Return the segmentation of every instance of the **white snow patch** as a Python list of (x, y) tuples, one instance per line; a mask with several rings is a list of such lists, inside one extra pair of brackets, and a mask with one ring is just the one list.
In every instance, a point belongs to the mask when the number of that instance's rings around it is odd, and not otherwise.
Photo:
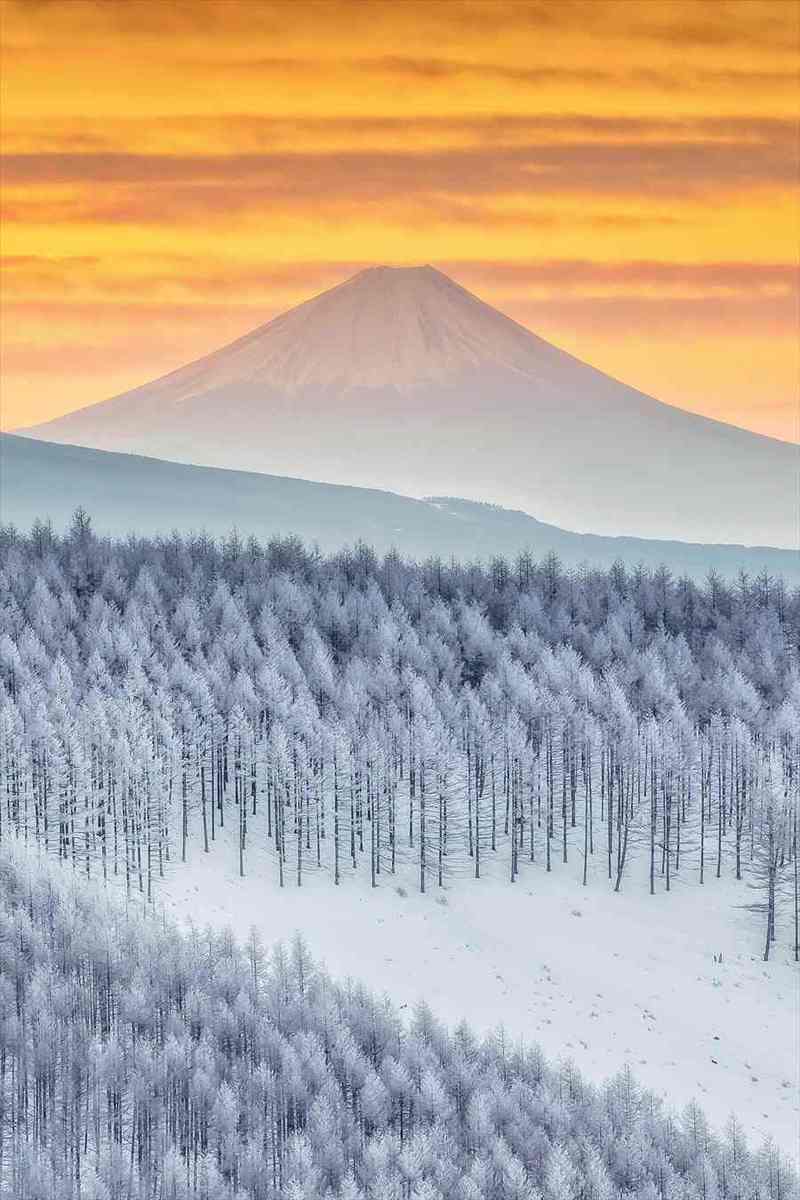
[(609, 890), (602, 853), (595, 856), (588, 888), (581, 888), (579, 858), (547, 875), (542, 866), (525, 864), (514, 886), (500, 876), (505, 864), (494, 864), (494, 877), (459, 881), (442, 893), (432, 881), (428, 894), (420, 895), (406, 871), (402, 878), (384, 874), (375, 890), (362, 878), (345, 878), (337, 889), (328, 876), (306, 872), (299, 890), (290, 876), (280, 890), (271, 856), (248, 849), (245, 879), (239, 878), (236, 833), (227, 829), (208, 855), (194, 845), (185, 867), (176, 866), (161, 892), (167, 911), (184, 923), (229, 927), (243, 939), (254, 925), (267, 945), (301, 933), (313, 955), (337, 978), (352, 977), (387, 995), (402, 1010), (424, 999), (440, 1019), (452, 1026), (463, 1018), (480, 1032), (503, 1026), (512, 1038), (539, 1043), (550, 1059), (570, 1058), (587, 1078), (600, 1082), (629, 1064), (637, 1077), (677, 1111), (694, 1098), (719, 1130), (734, 1111), (754, 1144), (769, 1136), (787, 1153), (798, 1156), (798, 975), (784, 930), (767, 965), (760, 960), (760, 919), (739, 907), (753, 898), (745, 884), (709, 878), (701, 894), (695, 870), (676, 880), (672, 894), (651, 897), (632, 871), (619, 895)]

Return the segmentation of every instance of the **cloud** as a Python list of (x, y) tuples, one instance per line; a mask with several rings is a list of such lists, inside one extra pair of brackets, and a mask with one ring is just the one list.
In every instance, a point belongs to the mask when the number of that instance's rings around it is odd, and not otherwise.
[(592, 337), (602, 335), (617, 342), (624, 336), (635, 336), (640, 339), (671, 339), (677, 342), (675, 351), (680, 353), (680, 343), (686, 338), (688, 346), (699, 338), (722, 337), (726, 342), (739, 337), (794, 337), (798, 321), (798, 303), (783, 296), (746, 295), (741, 293), (723, 296), (713, 294), (697, 296), (682, 294), (670, 296), (634, 291), (633, 294), (604, 295), (558, 294), (532, 300), (515, 299), (513, 315), (525, 325), (535, 330), (560, 328), (582, 330)]
[(148, 37), (155, 34), (169, 37), (193, 33), (232, 33), (244, 31), (249, 23), (251, 30), (277, 31), (281, 24), (281, 3), (262, 0), (252, 4), (249, 0), (172, 0), (168, 3), (154, 3), (150, 0), (125, 0), (121, 3), (110, 3), (106, 0), (5, 0), (9, 20), (13, 19), (14, 26), (23, 30), (38, 29), (68, 41), (88, 36), (109, 35), (121, 33)]
[(67, 43), (106, 37), (162, 38), (168, 41), (199, 35), (213, 37), (219, 42), (266, 39), (307, 43), (309, 29), (320, 46), (358, 39), (369, 44), (414, 39), (424, 42), (435, 35), (465, 47), (480, 47), (492, 39), (523, 38), (534, 44), (537, 36), (587, 36), (610, 42), (640, 42), (713, 51), (736, 47), (797, 51), (798, 16), (796, 6), (783, 0), (714, 0), (713, 4), (690, 0), (557, 0), (455, 0), (431, 5), (430, 0), (336, 0), (294, 0), (171, 0), (166, 4), (148, 0), (5, 0), (6, 22), (22, 32), (42, 31)]
[[(798, 286), (794, 263), (620, 261), (612, 263), (565, 259), (524, 261), (438, 260), (437, 267), (502, 309), (593, 316), (604, 325), (622, 318), (629, 326), (638, 304), (637, 326), (654, 319), (681, 329), (692, 320), (705, 327), (746, 319), (753, 328), (787, 329), (797, 320)], [(209, 264), (180, 256), (121, 265), (117, 260), (79, 257), (56, 260), (14, 255), (0, 261), (17, 312), (38, 313), (60, 325), (68, 311), (74, 321), (94, 324), (93, 313), (99, 303), (117, 314), (127, 312), (163, 322), (182, 320), (193, 311), (237, 313), (243, 322), (260, 323), (280, 311), (346, 279), (370, 263), (349, 261), (324, 261), (273, 266), (256, 263)]]
[(535, 89), (549, 86), (614, 90), (633, 88), (668, 92), (746, 88), (796, 90), (798, 82), (798, 69), (789, 67), (735, 67), (719, 68), (683, 63), (661, 67), (594, 63), (554, 64), (547, 60), (523, 66), (484, 57), (473, 59), (387, 54), (366, 57), (342, 55), (334, 61), (300, 57), (263, 56), (254, 54), (227, 58), (208, 58), (193, 60), (191, 65), (228, 76), (264, 75), (264, 79), (291, 74), (306, 73), (311, 79), (322, 72), (332, 77), (368, 73), (376, 79), (449, 85), (459, 80), (475, 80), (493, 84), (510, 84)]
[[(650, 259), (618, 259), (610, 261), (581, 258), (541, 258), (521, 259), (437, 258), (436, 267), (460, 281), (466, 273), (473, 280), (503, 287), (523, 287), (529, 285), (598, 285), (619, 284), (664, 287), (675, 285), (747, 292), (777, 288), (793, 292), (800, 289), (796, 261), (753, 262), (749, 260), (685, 261)], [(322, 257), (307, 261), (279, 262), (198, 260), (195, 256), (178, 252), (170, 254), (88, 255), (8, 254), (0, 256), (0, 265), (4, 278), (14, 283), (23, 279), (62, 284), (65, 279), (84, 280), (95, 275), (125, 287), (124, 272), (133, 272), (138, 283), (156, 282), (200, 284), (216, 292), (221, 285), (236, 289), (258, 283), (263, 290), (301, 286), (325, 276), (335, 284), (376, 263), (366, 259), (327, 259)]]
[(417, 210), (421, 200), (442, 219), (459, 219), (477, 201), (517, 196), (535, 200), (548, 196), (641, 196), (651, 205), (654, 197), (684, 197), (793, 186), (798, 175), (798, 149), (795, 123), (781, 120), (713, 121), (705, 125), (575, 120), (559, 140), (529, 130), (527, 142), (495, 145), (482, 124), (483, 141), (469, 146), (414, 148), (214, 154), (37, 152), (6, 154), (3, 166), (7, 221), (32, 219), (28, 204), (38, 196), (46, 207), (48, 188), (69, 190), (58, 197), (59, 216), (74, 221), (156, 221), (195, 220), (256, 210), (264, 213), (311, 212), (330, 220), (345, 208), (354, 213), (384, 204), (394, 211)]
[(540, 145), (580, 145), (588, 141), (598, 145), (676, 144), (705, 145), (710, 143), (776, 146), (791, 155), (797, 140), (796, 120), (778, 117), (723, 117), (599, 116), (588, 113), (539, 114), (535, 113), (379, 116), (311, 116), (275, 117), (245, 112), (222, 115), (192, 115), (139, 118), (110, 115), (69, 118), (68, 122), (20, 120), (4, 133), (5, 156), (44, 154), (124, 154), (132, 159), (138, 154), (174, 154), (177, 146), (183, 147), (183, 157), (232, 157), (237, 154), (320, 153), (333, 150), (338, 153), (455, 150), (479, 147), (530, 149)]
[(495, 285), (575, 286), (583, 290), (599, 285), (606, 286), (659, 288), (682, 286), (688, 289), (702, 289), (709, 294), (722, 290), (750, 295), (755, 291), (780, 289), (787, 292), (798, 291), (796, 263), (756, 263), (745, 261), (705, 262), (685, 262), (648, 260), (599, 262), (582, 259), (559, 259), (538, 261), (494, 261), (450, 260), (441, 268), (459, 278), (465, 273)]

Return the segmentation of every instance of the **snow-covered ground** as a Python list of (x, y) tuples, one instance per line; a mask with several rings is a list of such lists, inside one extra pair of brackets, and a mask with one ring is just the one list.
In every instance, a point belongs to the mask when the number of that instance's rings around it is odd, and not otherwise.
[(503, 1026), (512, 1038), (539, 1043), (549, 1059), (571, 1058), (586, 1077), (598, 1082), (629, 1064), (638, 1078), (677, 1110), (695, 1098), (719, 1130), (734, 1111), (755, 1143), (769, 1136), (796, 1161), (798, 1157), (800, 1051), (798, 969), (792, 962), (789, 927), (783, 927), (769, 963), (762, 963), (761, 918), (741, 908), (753, 898), (744, 884), (709, 878), (700, 897), (695, 870), (676, 880), (671, 894), (650, 897), (634, 863), (621, 894), (610, 892), (601, 853), (593, 861), (595, 874), (585, 889), (580, 884), (581, 862), (558, 864), (549, 877), (540, 865), (526, 865), (514, 886), (498, 877), (458, 881), (442, 892), (433, 884), (428, 895), (418, 894), (408, 873), (400, 880), (385, 874), (377, 890), (361, 879), (347, 878), (335, 889), (327, 876), (306, 874), (299, 890), (291, 880), (280, 890), (273, 862), (249, 849), (246, 878), (239, 879), (236, 836), (227, 830), (208, 855), (192, 845), (186, 866), (175, 866), (160, 893), (168, 912), (183, 922), (228, 926), (242, 938), (255, 926), (266, 945), (300, 932), (314, 956), (336, 977), (356, 977), (406, 1010), (422, 999), (451, 1027), (464, 1017), (479, 1032)]

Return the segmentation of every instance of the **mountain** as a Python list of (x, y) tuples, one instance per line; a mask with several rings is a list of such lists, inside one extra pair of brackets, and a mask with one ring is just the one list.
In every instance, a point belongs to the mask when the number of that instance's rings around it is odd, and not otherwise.
[(306, 302), (224, 348), (140, 388), (23, 432), (32, 437), (211, 465), (393, 490), (410, 495), (451, 494), (534, 512), (547, 521), (597, 533), (797, 547), (800, 448), (667, 406), (562, 352), (486, 304), (432, 267), (401, 269), (375, 267)]
[(223, 537), (235, 527), (244, 538), (251, 534), (263, 539), (293, 533), (329, 552), (363, 539), (382, 553), (394, 547), (407, 556), (488, 560), (496, 554), (511, 557), (528, 549), (539, 559), (553, 549), (566, 565), (608, 566), (616, 560), (653, 567), (665, 564), (676, 574), (702, 579), (710, 569), (731, 578), (740, 570), (783, 575), (789, 585), (800, 586), (800, 557), (791, 551), (582, 535), (547, 525), (523, 513), (451, 498), (417, 500), (383, 491), (322, 484), (297, 479), (180, 464), (160, 460), (51, 443), (10, 435), (0, 435), (0, 521), (27, 530), (36, 518), (51, 518), (56, 528), (64, 528), (79, 504), (90, 512), (97, 532), (118, 536), (200, 531)]

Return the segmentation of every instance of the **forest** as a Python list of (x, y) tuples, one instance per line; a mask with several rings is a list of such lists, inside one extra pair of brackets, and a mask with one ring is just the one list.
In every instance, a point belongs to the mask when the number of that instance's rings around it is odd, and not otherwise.
[(720, 1137), (713, 1134), (696, 1104), (675, 1119), (626, 1070), (599, 1088), (586, 1083), (568, 1060), (548, 1064), (535, 1046), (510, 1045), (501, 1033), (481, 1041), (465, 1025), (447, 1034), (423, 1005), (404, 1023), (390, 1005), (356, 986), (335, 984), (313, 963), (300, 940), (267, 954), (255, 935), (242, 947), (226, 932), (184, 933), (157, 919), (145, 903), (114, 900), (65, 865), (6, 844), (0, 853), (0, 1194), (19, 1200), (181, 1200), (192, 1196), (208, 1200), (506, 1200), (790, 1200), (798, 1195), (796, 1175), (769, 1143), (753, 1153), (734, 1118)]
[(81, 509), (63, 536), (39, 521), (28, 533), (0, 530), (0, 841), (19, 835), (91, 878), (119, 879), (127, 891), (153, 901), (160, 880), (196, 846), (213, 855), (221, 829), (235, 830), (239, 873), (249, 872), (254, 847), (281, 887), (301, 886), (310, 872), (325, 872), (336, 887), (358, 873), (376, 887), (389, 883), (429, 891), (502, 873), (511, 885), (527, 872), (557, 870), (563, 862), (602, 859), (610, 888), (622, 889), (633, 870), (645, 876), (651, 893), (665, 893), (687, 871), (705, 887), (725, 873), (742, 882), (742, 902), (758, 912), (765, 960), (781, 928), (798, 958), (798, 795), (800, 791), (800, 594), (767, 575), (727, 582), (712, 573), (703, 585), (645, 569), (564, 570), (555, 556), (478, 564), (404, 561), (394, 553), (379, 558), (364, 544), (328, 557), (290, 537), (264, 545), (232, 535), (221, 543), (200, 535), (117, 541), (97, 537)]

